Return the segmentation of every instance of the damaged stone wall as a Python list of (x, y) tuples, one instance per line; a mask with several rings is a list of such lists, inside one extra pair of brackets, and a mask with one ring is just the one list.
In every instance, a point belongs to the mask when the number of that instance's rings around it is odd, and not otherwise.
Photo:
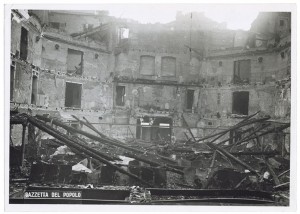
[[(153, 117), (171, 117), (173, 122), (173, 132), (177, 140), (186, 140), (186, 132), (190, 136), (182, 117), (183, 114), (194, 136), (203, 136), (210, 133), (214, 130), (237, 122), (237, 118), (232, 118), (233, 92), (242, 91), (249, 91), (249, 101), (248, 114), (261, 111), (277, 118), (288, 117), (290, 110), (290, 83), (275, 82), (282, 79), (290, 73), (290, 54), (289, 39), (279, 47), (272, 49), (247, 47), (249, 36), (248, 32), (226, 30), (223, 26), (216, 23), (202, 26), (200, 22), (192, 21), (195, 26), (191, 32), (186, 25), (190, 21), (183, 17), (169, 24), (155, 24), (145, 25), (104, 16), (84, 15), (80, 23), (73, 24), (78, 15), (63, 13), (43, 13), (38, 13), (38, 17), (46, 23), (55, 22), (66, 23), (64, 29), (54, 31), (50, 25), (45, 30), (45, 37), (35, 41), (36, 33), (30, 31), (29, 52), (29, 63), (36, 63), (44, 70), (38, 73), (38, 104), (34, 107), (43, 108), (46, 113), (51, 110), (58, 111), (60, 116), (66, 121), (76, 121), (70, 115), (75, 115), (81, 119), (85, 117), (93, 123), (97, 129), (108, 135), (121, 140), (136, 136), (137, 119), (146, 115)], [(250, 59), (250, 83), (238, 85), (233, 84), (234, 61)], [(17, 66), (17, 70), (22, 71), (20, 92), (16, 97), (16, 102), (30, 104), (32, 74), (31, 70), (22, 69)], [(97, 46), (94, 41), (96, 37), (72, 38), (69, 33), (78, 33), (90, 30), (84, 28), (83, 24), (93, 24), (90, 28), (99, 26), (99, 21), (105, 25), (109, 23), (107, 33)], [(67, 83), (81, 84), (81, 105), (75, 109), (66, 108), (66, 87)], [(82, 51), (82, 75), (67, 75), (68, 49)], [(14, 21), (12, 27), (13, 36), (12, 50), (16, 50), (20, 35), (20, 26)], [(123, 96), (124, 101), (123, 105), (117, 105), (117, 86), (126, 87)], [(121, 26), (129, 29), (129, 37), (120, 41), (118, 31)], [(188, 90), (194, 90), (192, 108), (187, 110), (187, 98)], [(103, 47), (104, 39), (114, 46), (112, 54)], [(174, 66), (174, 74), (169, 70), (165, 73), (163, 64), (167, 62), (168, 68)], [(199, 16), (199, 20), (208, 23), (203, 17)], [(85, 130), (91, 132), (87, 127), (81, 126)]]
[(64, 75), (46, 73), (42, 72), (40, 75), (40, 81), (39, 94), (46, 97), (43, 99), (48, 100), (44, 104), (45, 106), (55, 108), (65, 108), (65, 99), (66, 93), (65, 95), (66, 82), (82, 84), (81, 101), (81, 108), (84, 109), (96, 110), (107, 109), (112, 109), (112, 83), (105, 83), (90, 79), (79, 79), (75, 77), (68, 77)]
[(31, 11), (38, 16), (42, 21), (42, 22), (47, 24), (47, 25), (51, 26), (52, 25), (48, 23), (60, 23), (60, 29), (61, 31), (65, 31), (71, 33), (76, 33), (81, 32), (85, 30), (84, 25), (89, 25), (87, 24), (93, 25), (93, 28), (97, 26), (101, 23), (106, 23), (110, 18), (107, 11), (100, 11), (96, 14), (92, 11), (86, 11), (86, 13), (82, 13), (85, 11), (81, 11), (79, 12), (75, 11), (71, 12), (72, 11), (44, 10), (33, 10), (35, 11)]
[[(13, 69), (14, 76), (11, 76), (14, 85), (13, 92), (13, 96), (12, 101), (17, 103), (30, 104), (31, 102), (32, 79), (32, 75), (33, 69), (31, 65), (40, 66), (41, 62), (40, 58), (42, 47), (42, 43), (40, 39), (39, 31), (41, 28), (41, 26), (37, 19), (30, 17), (29, 19), (22, 21), (18, 17), (14, 11), (13, 14), (13, 18), (11, 21), (11, 54), (15, 56), (17, 59), (12, 61), (11, 64), (15, 68), (10, 68)], [(20, 55), (21, 41), (21, 30), (23, 27), (27, 32), (27, 55), (26, 60), (22, 59), (19, 59)]]
[(18, 18), (13, 18), (11, 21), (11, 53), (15, 54), (16, 55), (20, 54), (21, 38), (21, 31), (22, 27), (26, 29), (28, 32), (28, 42), (27, 51), (28, 49), (27, 57), (26, 61), (33, 64), (37, 66), (40, 66), (41, 62), (40, 55), (41, 55), (42, 47), (42, 41), (40, 40), (40, 36), (39, 32), (41, 29), (41, 25), (38, 20), (34, 17), (31, 17), (26, 20), (22, 21), (18, 20)]
[(209, 88), (211, 89), (206, 88), (201, 90), (200, 97), (200, 105), (198, 110), (202, 117), (209, 118), (216, 118), (224, 120), (232, 115), (232, 104), (233, 100), (232, 96), (233, 92), (240, 91), (249, 91), (249, 115), (259, 111), (269, 115), (274, 118), (284, 118), (288, 119), (290, 112), (290, 92), (287, 86), (283, 88), (274, 84), (273, 85), (257, 86), (254, 88), (250, 86), (240, 87), (231, 87)]
[[(67, 69), (67, 65), (68, 49), (80, 51), (83, 53), (83, 58), (82, 60), (83, 64), (83, 68), (82, 77), (91, 77), (99, 79), (103, 81), (109, 76), (108, 65), (109, 56), (107, 54), (99, 53), (99, 52), (83, 48), (73, 45), (66, 44), (59, 42), (54, 42), (46, 39), (43, 41), (42, 62), (42, 67), (46, 69), (58, 71), (66, 74)], [(58, 45), (58, 49), (56, 49), (56, 45)]]
[[(154, 51), (149, 51), (141, 49), (134, 49), (134, 48), (125, 53), (121, 53), (115, 56), (115, 76), (120, 77), (125, 77), (131, 79), (137, 79), (137, 78), (161, 81), (166, 81), (164, 80), (173, 81), (179, 81), (180, 75), (182, 79), (185, 70), (183, 66), (188, 60), (188, 55), (184, 54), (178, 54), (171, 52), (162, 52), (158, 50)], [(175, 59), (175, 70), (173, 75), (164, 76), (162, 69), (162, 59), (165, 57), (171, 57)], [(140, 73), (141, 65), (141, 58), (144, 56), (153, 57), (154, 65), (153, 70), (146, 73)]]
[(15, 76), (14, 83), (13, 96), (12, 101), (17, 103), (30, 104), (31, 104), (31, 98), (32, 78), (32, 70), (29, 66), (22, 62), (16, 62), (15, 73), (14, 71)]
[(251, 71), (250, 76), (250, 82), (253, 83), (257, 82), (264, 83), (271, 81), (281, 80), (290, 74), (290, 48), (282, 48), (278, 51), (269, 51), (265, 53), (260, 54), (258, 50), (253, 53), (247, 53), (247, 51), (239, 51), (241, 53), (237, 54), (238, 50), (229, 50), (225, 52), (218, 52), (219, 56), (216, 55), (202, 63), (201, 71), (200, 71), (204, 78), (210, 83), (215, 83), (219, 82), (222, 84), (227, 84), (233, 82), (234, 61), (243, 60), (250, 60), (251, 67), (250, 68)]

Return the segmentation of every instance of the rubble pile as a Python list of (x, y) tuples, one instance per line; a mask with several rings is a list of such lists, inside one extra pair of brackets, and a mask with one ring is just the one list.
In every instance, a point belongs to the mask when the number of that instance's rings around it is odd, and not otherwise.
[[(31, 139), (39, 139), (39, 142), (28, 142), (31, 146), (36, 143), (35, 153), (24, 157), (21, 163), (11, 162), (11, 172), (16, 169), (26, 179), (27, 185), (67, 188), (71, 187), (96, 189), (107, 188), (111, 190), (120, 190), (120, 185), (130, 190), (130, 195), (127, 200), (131, 203), (149, 203), (150, 199), (149, 193), (143, 188), (154, 187), (182, 190), (190, 189), (207, 190), (234, 190), (263, 191), (272, 192), (282, 204), (288, 203), (289, 181), (289, 143), (286, 139), (284, 130), (289, 128), (289, 123), (274, 123), (268, 116), (262, 115), (258, 112), (245, 118), (234, 126), (220, 132), (200, 138), (196, 138), (189, 132), (192, 137), (183, 144), (162, 145), (158, 144), (146, 145), (140, 142), (126, 144), (103, 134), (88, 122), (78, 120), (98, 134), (97, 136), (69, 126), (56, 119), (39, 115), (35, 117), (24, 114), (13, 114), (14, 124), (29, 124), (48, 134), (52, 138), (40, 139), (31, 132)], [(189, 195), (155, 197), (151, 200), (179, 200), (196, 199), (197, 197)], [(12, 176), (11, 183), (15, 186), (11, 190), (11, 195), (16, 194), (26, 187), (18, 188), (18, 182)], [(25, 157), (38, 157), (29, 163)], [(163, 147), (166, 152), (161, 152)], [(12, 147), (11, 152), (16, 148)]]

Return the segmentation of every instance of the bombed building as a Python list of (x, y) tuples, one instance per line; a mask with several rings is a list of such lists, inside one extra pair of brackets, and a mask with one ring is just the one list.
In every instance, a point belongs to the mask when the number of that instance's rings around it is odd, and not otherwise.
[[(11, 10), (10, 106), (10, 198), (12, 203), (34, 203), (36, 199), (31, 198), (31, 193), (44, 191), (61, 192), (62, 187), (82, 193), (86, 199), (98, 203), (105, 201), (157, 204), (184, 201), (221, 202), (226, 197), (233, 201), (248, 203), (278, 203), (288, 206), (289, 180), (289, 163), (291, 92), (291, 14), (283, 12), (261, 12), (254, 21), (249, 31), (227, 29), (226, 24), (216, 22), (197, 12), (185, 14), (178, 11), (174, 21), (166, 24), (142, 24), (137, 21), (112, 17), (107, 11)], [(111, 191), (115, 193), (114, 197), (102, 191)], [(94, 194), (85, 188), (98, 192)], [(21, 191), (26, 191), (26, 196), (22, 195)]]

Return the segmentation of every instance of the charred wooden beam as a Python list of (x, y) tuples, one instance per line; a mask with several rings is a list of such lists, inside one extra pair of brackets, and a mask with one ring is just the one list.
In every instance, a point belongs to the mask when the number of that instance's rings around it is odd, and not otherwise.
[(95, 128), (95, 126), (91, 124), (88, 120), (88, 119), (83, 116), (83, 119), (87, 122), (84, 124), (88, 124), (86, 125), (93, 130), (102, 137), (109, 137), (105, 135)]
[(208, 146), (222, 153), (229, 158), (233, 160), (240, 165), (244, 167), (250, 171), (256, 174), (257, 175), (259, 175), (257, 171), (250, 166), (236, 157), (231, 154), (225, 150), (212, 143), (208, 142), (210, 143), (207, 143)]
[[(250, 134), (243, 138), (231, 145), (228, 146), (233, 146), (239, 144), (239, 143), (247, 141), (251, 135), (252, 136), (254, 134), (255, 134), (259, 131), (265, 128), (271, 124), (266, 124), (266, 125), (262, 127), (259, 129), (257, 129), (250, 133)], [(230, 140), (231, 139), (233, 138), (228, 138), (222, 141), (217, 143), (218, 145), (226, 142)]]
[(287, 124), (279, 127), (276, 127), (272, 129), (268, 130), (257, 135), (256, 134), (256, 133), (254, 134), (255, 136), (253, 136), (249, 138), (249, 137), (243, 140), (241, 140), (237, 143), (239, 144), (250, 141), (250, 140), (255, 139), (268, 134), (270, 133), (279, 132), (289, 127), (290, 125), (291, 124)]
[(150, 160), (133, 154), (131, 153), (125, 153), (125, 155), (135, 159), (142, 162), (147, 163), (154, 166), (159, 166), (166, 169), (168, 171), (169, 171), (179, 174), (183, 175), (184, 173), (183, 171), (167, 165), (163, 165), (160, 163), (153, 161)]
[(72, 140), (80, 146), (91, 151), (92, 152), (97, 153), (95, 154), (99, 155), (104, 158), (108, 160), (112, 160), (110, 161), (117, 160), (121, 160), (121, 159), (112, 155), (108, 155), (95, 149), (88, 147), (90, 146), (84, 145), (87, 143), (85, 142), (81, 139), (77, 137), (70, 139)]
[[(217, 133), (201, 138), (196, 141), (197, 142), (199, 142), (216, 136), (221, 135), (222, 135), (222, 136), (230, 131), (235, 129), (238, 128), (248, 125), (249, 125), (256, 122), (261, 122), (261, 121), (270, 119), (270, 117), (265, 117), (265, 118), (249, 120), (249, 119), (253, 117), (260, 112), (256, 112), (255, 114), (249, 116), (240, 122), (233, 126), (227, 129)], [(267, 118), (269, 119), (264, 119)]]
[(91, 129), (102, 137), (105, 137), (105, 135), (104, 135), (97, 130), (94, 126), (91, 126), (93, 125), (87, 122), (85, 122), (81, 120), (74, 115), (70, 115), (77, 120), (79, 122), (87, 127)]
[[(130, 147), (126, 146), (125, 144), (120, 141), (113, 139), (107, 138), (109, 137), (102, 138), (89, 133), (78, 129), (76, 129), (57, 120), (49, 117), (45, 117), (40, 115), (36, 115), (37, 118), (46, 122), (51, 122), (56, 125), (61, 127), (71, 132), (78, 133), (87, 137), (91, 139), (107, 145), (112, 145), (126, 149), (130, 151), (131, 151), (142, 154), (146, 152)], [(174, 163), (174, 159), (173, 161), (172, 159), (165, 157), (155, 154), (151, 154), (154, 155), (155, 155), (163, 159)]]
[(38, 128), (54, 137), (63, 142), (69, 147), (72, 148), (82, 151), (86, 154), (99, 161), (110, 166), (118, 171), (131, 177), (139, 181), (144, 184), (149, 186), (153, 186), (153, 185), (143, 180), (137, 176), (113, 164), (109, 161), (102, 157), (78, 145), (71, 140), (64, 134), (59, 132), (50, 126), (41, 122), (36, 119), (32, 117), (29, 117), (28, 120), (30, 123)]
[[(251, 136), (255, 135), (257, 132), (262, 130), (269, 126), (270, 126), (269, 122), (268, 124), (266, 124), (262, 126), (260, 126), (254, 129), (252, 132), (248, 133), (248, 135), (247, 135), (233, 144), (223, 147), (225, 148), (230, 147), (232, 148), (237, 145), (248, 140)], [(229, 140), (224, 140), (224, 141), (217, 143), (219, 144), (223, 143)]]

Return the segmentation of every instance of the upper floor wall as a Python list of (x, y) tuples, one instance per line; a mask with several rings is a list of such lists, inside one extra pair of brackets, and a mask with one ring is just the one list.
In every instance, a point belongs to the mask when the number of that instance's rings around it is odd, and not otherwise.
[(75, 43), (68, 42), (64, 41), (54, 41), (47, 39), (43, 39), (43, 44), (41, 56), (42, 61), (40, 67), (51, 70), (59, 71), (68, 75), (72, 76), (89, 77), (93, 77), (102, 81), (106, 81), (110, 74), (110, 54), (101, 52), (98, 49), (87, 46), (79, 46)]
[(229, 52), (221, 56), (221, 54), (209, 57), (204, 61), (202, 63), (200, 71), (200, 78), (203, 78), (203, 81), (214, 84), (232, 84), (255, 83), (263, 83), (280, 80), (286, 78), (290, 76), (291, 54), (290, 46), (286, 45), (285, 47), (279, 48), (273, 51), (268, 50), (264, 50), (260, 51), (256, 50), (251, 51), (235, 50), (227, 51)]
[(256, 19), (252, 23), (250, 31), (260, 34), (265, 34), (272, 37), (277, 36), (279, 36), (279, 38), (283, 38), (291, 33), (291, 13), (289, 12), (261, 12)]
[(70, 34), (87, 31), (102, 24), (107, 23), (110, 18), (107, 11), (76, 11), (42, 10), (31, 10), (31, 12), (37, 15), (43, 24), (60, 32), (64, 32), (70, 35)]
[[(12, 10), (11, 29), (11, 53), (15, 55), (16, 57), (33, 64), (37, 66), (41, 66), (41, 57), (40, 57), (42, 50), (42, 43), (40, 35), (41, 31), (41, 25), (39, 21), (36, 17), (28, 15), (27, 11), (21, 12), (17, 10)], [(22, 14), (27, 14), (25, 18)]]

